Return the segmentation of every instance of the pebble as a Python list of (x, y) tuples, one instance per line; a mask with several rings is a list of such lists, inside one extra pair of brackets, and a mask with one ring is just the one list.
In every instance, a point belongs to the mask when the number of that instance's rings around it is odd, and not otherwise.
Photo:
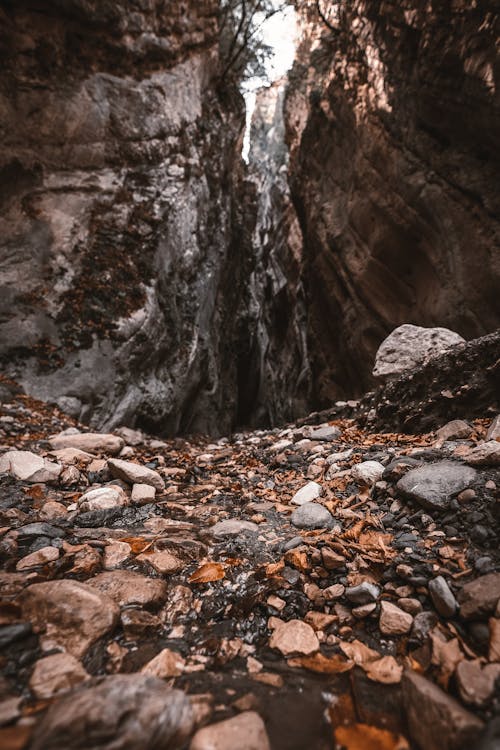
[(364, 485), (368, 486), (372, 486), (382, 478), (385, 468), (382, 464), (377, 461), (373, 461), (369, 460), (355, 465), (351, 468), (351, 474), (354, 479)]
[(229, 520), (219, 521), (210, 528), (211, 535), (218, 539), (222, 539), (228, 536), (237, 536), (243, 532), (257, 533), (259, 529), (258, 525), (253, 522), (235, 519), (227, 519)]
[(279, 625), (274, 631), (269, 642), (269, 647), (278, 649), (286, 658), (295, 654), (302, 655), (309, 655), (314, 653), (319, 650), (319, 641), (312, 627), (306, 623), (300, 620), (291, 620), (287, 622)]
[(108, 453), (112, 455), (118, 454), (124, 446), (124, 439), (111, 434), (97, 433), (83, 433), (73, 432), (70, 434), (63, 432), (50, 438), (49, 443), (53, 449), (75, 448), (90, 453)]
[(442, 576), (439, 576), (428, 582), (428, 588), (433, 604), (440, 615), (446, 618), (453, 617), (457, 609), (457, 602), (453, 594), (446, 581)]
[(399, 599), (397, 603), (400, 608), (411, 615), (414, 616), (422, 612), (422, 603), (417, 599), (404, 597)]
[(178, 653), (167, 648), (161, 651), (141, 669), (141, 673), (163, 679), (179, 676), (183, 674), (185, 666), (185, 659)]
[(137, 484), (149, 485), (159, 492), (163, 491), (165, 487), (165, 482), (158, 472), (152, 469), (137, 463), (126, 461), (119, 459), (113, 458), (108, 460), (107, 464), (112, 476), (122, 480), (132, 485)]
[(332, 441), (336, 439), (340, 436), (340, 431), (337, 427), (331, 426), (324, 426), (316, 429), (312, 429), (308, 434), (308, 438), (313, 441)]
[(181, 690), (173, 690), (160, 679), (140, 674), (123, 674), (99, 678), (94, 685), (81, 687), (53, 703), (35, 730), (30, 745), (30, 750), (67, 750), (71, 748), (98, 748), (102, 750), (114, 750), (121, 748), (128, 750), (144, 750), (148, 748), (181, 748), (188, 739), (193, 727), (192, 708), (188, 698)]
[(57, 653), (38, 660), (35, 664), (29, 683), (30, 689), (36, 698), (40, 700), (50, 699), (57, 694), (71, 689), (75, 686), (89, 679), (89, 675), (80, 662), (73, 655), (66, 653)]
[(103, 510), (125, 506), (128, 501), (127, 496), (121, 487), (115, 486), (108, 486), (88, 491), (80, 497), (77, 503), (79, 511), (83, 512), (87, 512), (99, 510)]
[(298, 528), (331, 528), (334, 524), (334, 520), (332, 515), (324, 506), (312, 502), (308, 502), (294, 510), (291, 516), (291, 523)]
[(292, 498), (291, 503), (295, 505), (301, 506), (318, 498), (321, 496), (323, 490), (321, 485), (313, 481), (309, 482), (294, 494)]
[(500, 674), (500, 664), (493, 664), (483, 665), (479, 659), (469, 661), (464, 659), (456, 666), (455, 677), (460, 695), (463, 701), (468, 704), (480, 707), (487, 703), (494, 691), (495, 687), (495, 683)]
[(401, 635), (410, 632), (413, 622), (413, 616), (390, 602), (384, 600), (380, 604), (380, 609), (379, 630), (385, 635)]
[(367, 604), (376, 601), (380, 595), (380, 588), (370, 582), (364, 581), (358, 585), (346, 588), (345, 593), (346, 598), (352, 603), (359, 605)]
[(418, 503), (426, 509), (437, 510), (446, 509), (454, 496), (471, 485), (477, 479), (475, 470), (451, 461), (441, 461), (436, 463), (412, 469), (398, 481), (397, 488), (404, 496)]
[(264, 723), (259, 714), (253, 711), (245, 711), (234, 717), (205, 727), (197, 731), (190, 744), (189, 750), (271, 750), (270, 744)]
[(184, 565), (183, 561), (179, 558), (167, 551), (157, 551), (150, 554), (148, 553), (143, 553), (137, 556), (136, 561), (142, 562), (151, 567), (157, 572), (161, 574), (173, 574), (179, 572), (183, 569)]
[(438, 622), (438, 616), (433, 612), (429, 611), (425, 611), (415, 615), (412, 627), (411, 634), (412, 638), (422, 642), (426, 639), (428, 634), (435, 626)]
[(164, 602), (167, 597), (168, 588), (166, 582), (160, 579), (144, 576), (134, 571), (124, 570), (115, 570), (100, 573), (87, 581), (88, 585), (99, 592), (108, 596), (121, 607), (134, 605), (147, 607), (158, 606)]
[(103, 567), (107, 570), (112, 570), (116, 568), (127, 559), (130, 557), (132, 550), (131, 546), (127, 542), (115, 541), (105, 547), (104, 554)]

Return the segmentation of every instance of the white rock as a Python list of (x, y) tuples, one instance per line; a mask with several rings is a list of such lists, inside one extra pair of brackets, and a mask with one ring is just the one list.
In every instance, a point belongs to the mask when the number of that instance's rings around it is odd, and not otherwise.
[(408, 324), (404, 324), (395, 329), (382, 343), (377, 352), (373, 374), (377, 377), (391, 377), (412, 369), (426, 362), (433, 356), (441, 353), (452, 347), (466, 342), (460, 335), (446, 328), (427, 328)]
[(158, 491), (163, 491), (165, 484), (159, 473), (149, 468), (133, 462), (126, 461), (119, 459), (110, 459), (108, 462), (108, 468), (113, 476), (131, 484), (144, 484), (152, 486)]
[(368, 461), (362, 462), (352, 467), (351, 472), (351, 476), (357, 481), (367, 486), (371, 486), (381, 479), (384, 471), (384, 466), (378, 461)]
[(77, 503), (79, 510), (83, 512), (107, 509), (126, 505), (128, 499), (124, 491), (119, 486), (107, 486), (98, 489), (90, 490), (80, 497)]
[(13, 450), (3, 454), (0, 458), (0, 473), (9, 473), (16, 478), (22, 481), (26, 481), (31, 483), (46, 482), (53, 482), (57, 480), (62, 470), (62, 465), (50, 461), (29, 451), (21, 451)]
[(132, 488), (131, 499), (133, 504), (140, 504), (138, 505), (149, 503), (155, 499), (156, 491), (154, 487), (150, 485), (141, 483), (135, 483)]
[(322, 486), (316, 482), (310, 481), (308, 483), (295, 493), (291, 501), (291, 503), (299, 506), (316, 499), (320, 497), (322, 493)]

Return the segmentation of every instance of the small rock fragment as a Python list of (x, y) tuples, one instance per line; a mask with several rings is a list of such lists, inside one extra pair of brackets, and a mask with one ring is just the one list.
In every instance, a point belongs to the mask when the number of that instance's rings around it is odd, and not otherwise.
[(51, 698), (57, 694), (71, 689), (76, 685), (89, 679), (89, 675), (80, 662), (73, 655), (66, 653), (57, 653), (38, 660), (35, 664), (29, 683), (30, 689), (37, 699), (43, 700)]
[(136, 572), (127, 570), (116, 570), (100, 573), (87, 581), (87, 585), (109, 597), (121, 607), (134, 605), (145, 606), (159, 606), (167, 597), (167, 584), (161, 579), (144, 576)]
[(473, 430), (472, 426), (463, 420), (453, 420), (447, 423), (437, 431), (438, 444), (441, 444), (448, 440), (461, 439), (466, 439), (472, 434)]
[(147, 484), (141, 483), (137, 483), (132, 486), (131, 500), (133, 504), (141, 505), (153, 502), (155, 498), (156, 492), (155, 487)]
[(198, 730), (192, 740), (188, 750), (237, 750), (272, 750), (269, 741), (264, 723), (259, 715), (253, 711), (246, 711), (234, 717), (211, 725)]
[(382, 601), (380, 605), (380, 612), (379, 627), (381, 632), (385, 635), (400, 635), (408, 633), (411, 629), (413, 622), (413, 617), (409, 614), (390, 602), (386, 601)]
[(128, 503), (128, 499), (124, 491), (118, 486), (113, 485), (92, 490), (87, 492), (78, 499), (78, 509), (82, 512), (101, 510), (124, 506)]
[(107, 453), (113, 455), (118, 454), (124, 445), (123, 439), (112, 434), (90, 433), (74, 433), (68, 434), (63, 432), (51, 437), (49, 441), (53, 449), (75, 448), (90, 453)]
[(217, 539), (222, 539), (227, 536), (236, 536), (243, 532), (257, 533), (259, 529), (258, 525), (252, 522), (235, 519), (227, 519), (229, 520), (219, 521), (210, 528), (210, 533)]
[(470, 661), (462, 660), (456, 667), (455, 675), (460, 695), (463, 701), (468, 704), (480, 707), (484, 705), (489, 700), (493, 693), (495, 688), (495, 683), (500, 674), (500, 664), (495, 664), (483, 665), (479, 659)]
[(334, 522), (333, 516), (324, 506), (312, 502), (308, 502), (295, 509), (291, 516), (291, 523), (298, 528), (329, 528), (333, 526)]
[(185, 665), (185, 660), (180, 654), (166, 648), (161, 651), (141, 669), (140, 673), (164, 679), (179, 676), (183, 673)]
[(346, 598), (352, 603), (359, 605), (364, 605), (376, 601), (380, 595), (380, 589), (375, 585), (366, 581), (364, 581), (356, 586), (346, 588), (345, 593)]
[(31, 483), (48, 483), (55, 482), (61, 473), (62, 469), (62, 465), (50, 461), (29, 451), (12, 450), (5, 453), (0, 457), (0, 473), (9, 473), (17, 479)]
[(306, 623), (300, 620), (291, 620), (276, 627), (269, 641), (269, 647), (278, 649), (285, 657), (296, 655), (309, 655), (319, 650), (319, 641), (312, 627)]
[(137, 561), (142, 562), (151, 567), (157, 572), (161, 574), (173, 574), (178, 572), (183, 569), (184, 565), (183, 561), (179, 558), (167, 551), (157, 551), (150, 553), (143, 553), (137, 556)]
[(369, 487), (373, 485), (382, 478), (385, 468), (382, 464), (377, 461), (364, 461), (353, 466), (351, 470), (351, 476), (360, 483)]
[(479, 619), (493, 613), (500, 598), (500, 573), (492, 573), (481, 577), (464, 585), (458, 595), (458, 600), (460, 607), (460, 615), (465, 619)]
[(500, 465), (500, 442), (497, 440), (490, 440), (487, 442), (481, 443), (471, 450), (464, 458), (467, 463), (476, 466), (496, 466)]
[(113, 476), (130, 484), (141, 484), (150, 485), (160, 492), (164, 490), (165, 484), (163, 479), (158, 472), (136, 463), (114, 458), (108, 460), (108, 468)]
[(500, 414), (495, 417), (490, 425), (486, 434), (486, 439), (485, 437), (486, 442), (491, 441), (496, 441), (500, 440)]

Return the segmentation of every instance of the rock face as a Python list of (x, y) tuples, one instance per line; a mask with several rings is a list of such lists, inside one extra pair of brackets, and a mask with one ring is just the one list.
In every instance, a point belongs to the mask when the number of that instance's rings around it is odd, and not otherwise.
[(378, 346), (394, 327), (409, 322), (424, 326), (445, 326), (470, 339), (497, 329), (500, 320), (499, 287), (500, 257), (495, 248), (499, 236), (498, 168), (500, 116), (494, 81), (496, 17), (492, 0), (478, 6), (464, 2), (427, 5), (423, 0), (378, 3), (373, 0), (355, 0), (349, 3), (322, 3), (334, 31), (319, 20), (314, 3), (306, 3), (302, 24), (304, 34), (287, 93), (285, 115), (290, 156), (290, 187), (304, 237), (305, 284), (309, 311), (309, 349), (318, 404), (325, 407), (337, 396), (363, 392), (372, 382), (370, 371)]
[(136, 13), (122, 0), (101, 3), (47, 1), (41, 14), (30, 0), (3, 4), (0, 13), (0, 51), (5, 61), (0, 78), (0, 128), (3, 136), (0, 163), (1, 238), (0, 249), (0, 359), (30, 393), (54, 401), (94, 426), (138, 423), (170, 433), (180, 430), (229, 431), (237, 410), (239, 361), (243, 334), (237, 308), (245, 299), (243, 280), (248, 264), (234, 226), (243, 119), (242, 100), (236, 89), (217, 87), (218, 57), (217, 0), (137, 4)]

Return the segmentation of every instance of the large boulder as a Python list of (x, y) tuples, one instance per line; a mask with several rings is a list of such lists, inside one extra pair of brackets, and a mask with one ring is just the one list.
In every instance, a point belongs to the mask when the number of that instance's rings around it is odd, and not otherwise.
[(441, 461), (436, 463), (416, 468), (409, 471), (398, 481), (397, 488), (404, 496), (416, 502), (424, 508), (432, 510), (445, 510), (454, 496), (471, 485), (476, 480), (476, 470), (451, 461)]
[(433, 356), (439, 354), (456, 345), (465, 342), (462, 336), (446, 328), (427, 328), (408, 324), (404, 324), (395, 329), (382, 343), (377, 351), (373, 373), (377, 377), (385, 378), (396, 376), (403, 372), (410, 370), (426, 362)]

